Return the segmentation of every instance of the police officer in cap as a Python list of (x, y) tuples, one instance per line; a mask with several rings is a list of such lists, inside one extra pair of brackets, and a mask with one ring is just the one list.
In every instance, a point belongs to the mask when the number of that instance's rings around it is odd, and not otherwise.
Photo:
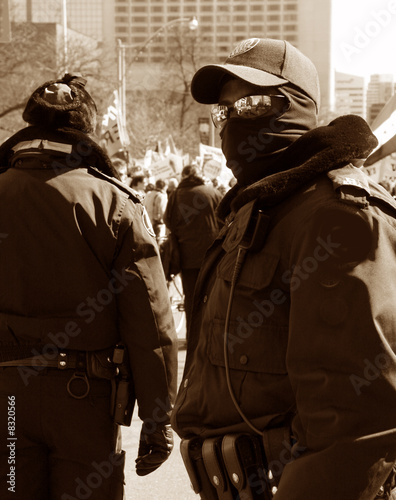
[[(182, 450), (196, 493), (212, 498), (270, 499), (275, 492), (275, 500), (369, 500), (389, 497), (394, 484), (393, 465), (396, 459), (396, 254), (396, 201), (360, 168), (378, 143), (364, 119), (353, 115), (339, 117), (326, 126), (318, 126), (319, 90), (317, 71), (310, 60), (287, 41), (255, 38), (239, 42), (224, 64), (205, 65), (194, 76), (191, 86), (192, 95), (199, 103), (212, 104), (213, 124), (219, 129), (227, 166), (233, 171), (238, 183), (226, 194), (217, 210), (225, 225), (204, 259), (196, 287), (185, 371), (172, 416), (173, 427), (183, 439)], [(200, 446), (207, 476), (205, 480), (198, 452)]]

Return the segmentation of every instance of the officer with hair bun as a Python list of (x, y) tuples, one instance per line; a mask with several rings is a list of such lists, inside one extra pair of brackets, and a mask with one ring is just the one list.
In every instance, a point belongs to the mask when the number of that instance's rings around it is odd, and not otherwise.
[(92, 137), (96, 127), (96, 104), (85, 88), (86, 80), (79, 75), (66, 74), (62, 79), (46, 82), (35, 90), (26, 105), (22, 118), (30, 125), (16, 133), (0, 146), (0, 231), (2, 235), (0, 266), (0, 465), (0, 497), (36, 500), (87, 498), (98, 500), (119, 500), (123, 499), (125, 454), (120, 445), (120, 425), (129, 425), (136, 400), (142, 424), (136, 468), (137, 475), (146, 475), (157, 469), (171, 454), (173, 442), (169, 421), (176, 390), (177, 362), (177, 342), (166, 284), (155, 238), (143, 207), (134, 191), (121, 182), (108, 156)]

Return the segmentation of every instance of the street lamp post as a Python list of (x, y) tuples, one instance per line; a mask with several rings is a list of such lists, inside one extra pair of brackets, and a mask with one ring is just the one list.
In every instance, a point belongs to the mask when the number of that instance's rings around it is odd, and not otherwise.
[(196, 17), (190, 18), (183, 17), (181, 18), (174, 19), (164, 24), (152, 34), (143, 42), (140, 44), (123, 44), (119, 38), (117, 41), (117, 63), (118, 85), (119, 106), (121, 111), (121, 118), (123, 126), (126, 127), (126, 73), (125, 52), (127, 48), (133, 48), (137, 50), (136, 54), (132, 60), (131, 65), (135, 62), (151, 41), (164, 31), (167, 28), (179, 23), (184, 23), (188, 22), (190, 31), (198, 28), (198, 21)]

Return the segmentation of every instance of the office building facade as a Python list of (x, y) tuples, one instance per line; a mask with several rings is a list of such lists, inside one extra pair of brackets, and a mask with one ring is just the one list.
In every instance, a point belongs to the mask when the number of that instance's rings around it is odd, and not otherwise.
[(370, 124), (372, 123), (385, 104), (395, 92), (395, 87), (394, 76), (391, 74), (375, 74), (370, 77), (367, 89), (367, 119)]
[(326, 109), (332, 107), (332, 97), (334, 89), (331, 55), (331, 0), (229, 0), (32, 0), (10, 0), (16, 21), (29, 20), (33, 22), (54, 22), (62, 24), (64, 8), (66, 6), (68, 27), (93, 38), (103, 41), (108, 47), (115, 46), (117, 38), (126, 45), (141, 46), (156, 32), (160, 30), (160, 36), (154, 37), (149, 45), (145, 46), (137, 62), (144, 63), (155, 63), (164, 61), (174, 29), (180, 28), (182, 23), (176, 24), (165, 30), (163, 26), (176, 19), (190, 19), (195, 15), (199, 22), (197, 36), (202, 45), (201, 55), (207, 55), (209, 61), (223, 62), (238, 41), (253, 37), (268, 37), (288, 40), (314, 61), (318, 70), (321, 85), (322, 101), (322, 108)]
[(337, 115), (354, 114), (361, 116), (362, 118), (366, 118), (366, 103), (365, 78), (360, 76), (352, 75), (339, 72), (335, 72), (335, 107)]
[(113, 44), (114, 40), (114, 0), (9, 0), (10, 6), (10, 14), (12, 21), (17, 22), (50, 23), (64, 24), (65, 14), (68, 28), (97, 40)]
[[(334, 86), (331, 56), (331, 0), (322, 0), (318, 2), (314, 0), (113, 0), (114, 4), (115, 18), (115, 37), (127, 44), (137, 45), (142, 44), (154, 33), (166, 24), (175, 19), (196, 17), (199, 21), (198, 35), (202, 43), (202, 53), (206, 52), (212, 61), (223, 62), (238, 41), (253, 37), (267, 37), (288, 40), (314, 61), (319, 73), (322, 95), (322, 107), (327, 108), (331, 107)], [(153, 63), (163, 60), (168, 33), (165, 29), (161, 34), (148, 45), (139, 57), (139, 61)]]

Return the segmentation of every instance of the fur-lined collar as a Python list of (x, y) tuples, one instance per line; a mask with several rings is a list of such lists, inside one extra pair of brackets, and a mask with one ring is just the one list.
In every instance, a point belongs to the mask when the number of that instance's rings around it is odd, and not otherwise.
[(217, 212), (220, 219), (224, 220), (231, 211), (235, 212), (247, 203), (255, 199), (259, 200), (260, 206), (271, 206), (277, 204), (302, 186), (321, 174), (344, 166), (356, 159), (366, 158), (378, 143), (369, 126), (361, 117), (353, 115), (345, 115), (334, 120), (327, 126), (319, 127), (306, 133), (285, 150), (279, 161), (279, 171), (245, 188), (237, 184), (226, 194), (218, 207)]
[[(11, 158), (14, 153), (12, 148), (21, 142), (37, 139), (41, 139), (73, 145), (74, 161), (69, 162), (72, 168), (89, 165), (95, 167), (102, 172), (111, 177), (120, 178), (110, 159), (104, 150), (88, 135), (76, 129), (69, 128), (57, 129), (50, 129), (34, 126), (29, 126), (19, 131), (11, 137), (0, 146), (0, 168), (3, 170), (9, 168)], [(75, 157), (82, 157), (82, 162), (76, 162)]]

